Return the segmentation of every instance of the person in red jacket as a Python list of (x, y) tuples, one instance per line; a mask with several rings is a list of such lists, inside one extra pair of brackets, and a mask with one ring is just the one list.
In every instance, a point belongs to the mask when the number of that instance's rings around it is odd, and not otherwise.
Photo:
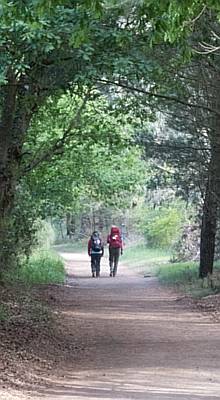
[(109, 259), (110, 273), (110, 277), (116, 277), (118, 265), (120, 254), (122, 255), (123, 253), (123, 244), (121, 236), (120, 229), (115, 226), (111, 226), (111, 231), (107, 238), (107, 242), (109, 245)]
[(97, 231), (94, 231), (90, 238), (88, 242), (88, 255), (91, 256), (91, 265), (92, 277), (99, 277), (100, 275), (100, 264), (101, 258), (104, 254), (104, 246), (99, 234)]

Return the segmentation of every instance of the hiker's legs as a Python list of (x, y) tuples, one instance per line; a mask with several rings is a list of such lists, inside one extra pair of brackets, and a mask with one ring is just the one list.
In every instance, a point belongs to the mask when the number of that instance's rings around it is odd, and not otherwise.
[(96, 267), (96, 259), (95, 261), (96, 256), (92, 254), (91, 257), (91, 268), (92, 276), (95, 277)]
[(109, 248), (109, 260), (110, 272), (110, 276), (116, 276), (118, 264), (120, 252), (120, 248)]
[(110, 276), (113, 276), (113, 271), (114, 255), (114, 249), (109, 247), (109, 262), (110, 272)]
[(115, 249), (114, 254), (114, 265), (113, 272), (113, 276), (116, 276), (117, 272), (118, 265), (120, 253), (120, 248), (115, 248), (114, 251)]
[(100, 275), (100, 265), (101, 257), (102, 256), (98, 255), (96, 257), (96, 277), (99, 277)]

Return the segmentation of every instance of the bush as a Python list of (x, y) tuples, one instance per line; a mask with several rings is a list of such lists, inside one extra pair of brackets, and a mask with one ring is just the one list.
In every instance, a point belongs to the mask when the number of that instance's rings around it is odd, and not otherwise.
[(55, 232), (50, 222), (49, 222), (45, 220), (37, 220), (35, 223), (36, 230), (35, 241), (36, 242), (35, 247), (41, 249), (47, 250), (51, 248), (51, 246), (55, 241)]
[(170, 248), (180, 235), (183, 221), (185, 213), (184, 205), (182, 202), (174, 201), (169, 204), (165, 204), (161, 206), (154, 208), (150, 208), (144, 207), (139, 214), (137, 224), (138, 229), (144, 236), (147, 242), (148, 246), (155, 248)]

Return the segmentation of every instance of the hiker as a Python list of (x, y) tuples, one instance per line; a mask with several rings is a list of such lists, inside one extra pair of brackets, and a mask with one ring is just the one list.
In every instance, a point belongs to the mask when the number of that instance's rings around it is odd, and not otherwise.
[(99, 277), (100, 275), (100, 264), (101, 258), (104, 254), (104, 246), (101, 238), (98, 232), (99, 231), (94, 231), (91, 236), (88, 242), (88, 255), (91, 256), (91, 267), (92, 277)]
[(107, 242), (109, 245), (109, 259), (110, 273), (110, 277), (115, 277), (117, 273), (117, 270), (120, 254), (122, 255), (123, 253), (123, 244), (121, 235), (120, 230), (117, 226), (111, 226), (111, 231), (107, 238)]

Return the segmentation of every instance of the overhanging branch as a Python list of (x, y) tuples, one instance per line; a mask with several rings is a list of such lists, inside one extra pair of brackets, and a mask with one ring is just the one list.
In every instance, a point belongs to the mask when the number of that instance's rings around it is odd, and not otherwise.
[(125, 89), (133, 92), (140, 93), (146, 95), (150, 97), (153, 97), (177, 103), (185, 106), (191, 108), (200, 109), (205, 110), (211, 113), (213, 113), (219, 117), (220, 117), (220, 112), (207, 106), (188, 102), (177, 98), (177, 97), (160, 94), (148, 91), (144, 89), (137, 87), (131, 86), (127, 84), (115, 81), (111, 81), (106, 79), (100, 79), (96, 82), (102, 83), (108, 85), (114, 85)]
[(90, 96), (91, 91), (89, 90), (86, 94), (81, 105), (78, 109), (75, 115), (70, 122), (68, 127), (63, 133), (62, 137), (58, 139), (53, 143), (51, 145), (48, 149), (44, 151), (40, 154), (35, 156), (28, 166), (26, 166), (22, 172), (24, 174), (29, 172), (35, 168), (43, 162), (48, 161), (56, 154), (61, 152), (64, 148), (65, 144), (66, 144), (73, 133), (73, 130), (78, 128), (82, 112)]

